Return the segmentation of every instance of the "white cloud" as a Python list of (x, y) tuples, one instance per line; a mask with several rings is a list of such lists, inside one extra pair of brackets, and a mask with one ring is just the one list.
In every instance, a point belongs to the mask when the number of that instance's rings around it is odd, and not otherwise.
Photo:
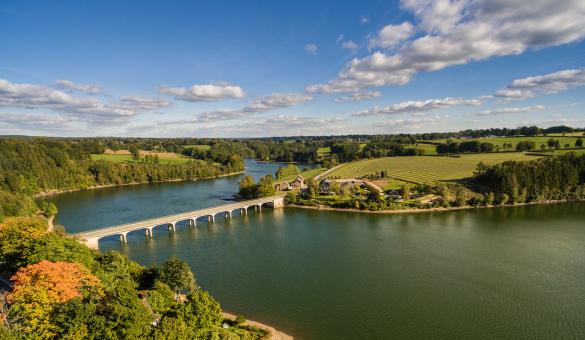
[(97, 85), (89, 84), (83, 84), (75, 83), (69, 80), (57, 80), (56, 83), (59, 88), (64, 89), (73, 90), (88, 94), (97, 94), (101, 92), (101, 87)]
[(361, 15), (360, 20), (360, 22), (364, 24), (369, 22), (370, 21), (369, 17), (365, 16), (366, 15)]
[(376, 52), (365, 58), (352, 60), (342, 69), (337, 77), (327, 83), (307, 87), (307, 91), (323, 93), (351, 92), (363, 87), (372, 86), (400, 85), (408, 83), (415, 74), (439, 70), (454, 65), (464, 64), (493, 57), (520, 54), (529, 49), (536, 49), (565, 44), (581, 40), (585, 35), (585, 0), (543, 0), (533, 1), (528, 4), (522, 1), (512, 0), (464, 0), (458, 1), (436, 0), (403, 0), (401, 6), (413, 12), (418, 21), (417, 30), (424, 33), (411, 40), (403, 43), (402, 47), (390, 53)]
[(510, 99), (524, 99), (532, 97), (538, 94), (551, 94), (561, 92), (576, 87), (585, 85), (585, 69), (569, 69), (538, 76), (528, 77), (514, 80), (511, 84), (496, 92), (495, 96)]
[(387, 114), (396, 115), (394, 114), (413, 113), (418, 113), (427, 112), (457, 106), (476, 106), (481, 104), (481, 100), (475, 99), (449, 98), (442, 99), (432, 99), (421, 101), (407, 101), (395, 104), (385, 107), (377, 107), (353, 113), (352, 116), (366, 116)]
[(264, 112), (275, 109), (287, 107), (299, 104), (313, 100), (313, 96), (303, 93), (274, 93), (270, 95), (262, 98), (260, 98), (255, 100), (247, 106), (244, 110), (250, 112)]
[(0, 113), (0, 127), (5, 126), (8, 128), (27, 132), (31, 131), (58, 131), (69, 130), (73, 128), (69, 120), (62, 116), (42, 115), (18, 114)]
[(199, 113), (190, 119), (161, 122), (162, 125), (176, 125), (191, 124), (205, 122), (213, 122), (240, 119), (244, 119), (252, 117), (259, 113), (263, 113), (269, 111), (288, 107), (311, 101), (313, 96), (303, 93), (274, 93), (269, 96), (258, 98), (243, 108), (239, 109), (221, 109)]
[(47, 109), (51, 110), (92, 123), (107, 124), (114, 124), (120, 121), (129, 119), (144, 111), (171, 106), (171, 103), (160, 99), (143, 97), (122, 97), (117, 101), (109, 102), (105, 103), (93, 97), (86, 97), (82, 98), (73, 96), (67, 93), (44, 86), (21, 83), (12, 83), (4, 79), (0, 79), (0, 106), (30, 109)]
[(179, 100), (194, 102), (198, 102), (203, 101), (207, 102), (214, 101), (218, 101), (227, 98), (243, 98), (246, 94), (244, 90), (239, 86), (222, 83), (218, 83), (214, 84), (200, 84), (185, 88), (186, 87), (173, 87), (162, 85), (158, 88), (159, 93), (170, 95)]
[(342, 96), (335, 99), (336, 102), (361, 101), (368, 100), (378, 97), (379, 97), (383, 94), (377, 91), (362, 91), (360, 92), (356, 92), (348, 96)]
[(413, 25), (409, 22), (404, 22), (398, 25), (388, 25), (381, 29), (376, 38), (370, 39), (369, 48), (381, 47), (382, 48), (390, 48), (394, 47), (403, 41), (407, 39), (414, 33), (414, 29)]
[(352, 50), (356, 50), (359, 46), (354, 42), (350, 40), (346, 41), (343, 41), (341, 46), (346, 49)]
[(521, 107), (511, 107), (498, 109), (486, 110), (478, 113), (475, 115), (483, 116), (487, 116), (504, 114), (521, 113), (537, 111), (541, 111), (545, 109), (545, 107), (541, 105), (535, 105), (537, 106)]
[(310, 55), (315, 55), (317, 53), (318, 47), (316, 44), (312, 43), (305, 45), (304, 50)]

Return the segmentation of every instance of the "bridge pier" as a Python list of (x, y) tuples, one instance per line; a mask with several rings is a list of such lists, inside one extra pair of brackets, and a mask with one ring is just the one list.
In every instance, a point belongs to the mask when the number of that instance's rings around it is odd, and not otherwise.
[(175, 221), (173, 222), (168, 223), (168, 230), (174, 232), (176, 231), (176, 224), (177, 222)]
[(243, 207), (245, 208), (241, 208), (241, 214), (245, 216), (247, 215), (247, 211), (248, 207)]
[(231, 219), (232, 217), (232, 212), (230, 211), (226, 211), (225, 214), (225, 218), (227, 219)]
[(145, 236), (148, 238), (152, 238), (152, 231), (153, 227), (145, 227)]
[(129, 232), (122, 232), (124, 233), (120, 233), (119, 237), (121, 242), (125, 244), (127, 243), (127, 233)]
[(189, 226), (192, 227), (196, 227), (196, 221), (197, 217), (193, 217), (195, 218), (192, 218), (188, 220), (189, 222)]
[(214, 215), (208, 215), (208, 220), (210, 223), (214, 223)]

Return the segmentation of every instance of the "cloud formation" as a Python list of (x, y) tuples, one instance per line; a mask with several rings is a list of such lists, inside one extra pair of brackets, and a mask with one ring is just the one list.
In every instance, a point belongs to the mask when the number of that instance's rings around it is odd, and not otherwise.
[(353, 51), (357, 49), (358, 49), (359, 46), (354, 42), (350, 40), (346, 41), (343, 41), (341, 45), (342, 47), (343, 48), (348, 49)]
[(314, 55), (317, 53), (318, 47), (316, 44), (312, 43), (305, 45), (304, 50), (305, 48), (306, 53), (310, 55)]
[(83, 84), (75, 83), (69, 80), (57, 80), (56, 83), (57, 87), (63, 89), (76, 91), (88, 94), (97, 94), (101, 92), (101, 87), (97, 85), (89, 84)]
[(538, 94), (552, 94), (564, 91), (579, 86), (585, 85), (585, 69), (568, 69), (544, 75), (528, 77), (514, 80), (511, 84), (500, 90), (495, 93), (496, 97), (511, 99), (526, 99), (534, 96)]
[(478, 113), (475, 115), (484, 116), (488, 116), (505, 114), (520, 113), (530, 112), (537, 111), (541, 111), (545, 109), (545, 107), (541, 105), (534, 105), (536, 106), (520, 107), (511, 107), (498, 109), (486, 110)]
[(255, 100), (246, 107), (243, 111), (252, 112), (264, 112), (280, 108), (283, 108), (307, 102), (312, 100), (313, 96), (303, 93), (272, 93), (271, 95), (261, 98)]
[(517, 55), (529, 49), (542, 48), (575, 42), (585, 37), (585, 0), (542, 0), (534, 1), (527, 5), (523, 2), (514, 0), (461, 0), (457, 1), (439, 0), (402, 0), (402, 6), (414, 14), (418, 23), (416, 30), (422, 33), (407, 41), (397, 50), (389, 53), (378, 51), (367, 57), (353, 59), (341, 70), (337, 77), (325, 84), (314, 85), (307, 87), (307, 91), (317, 93), (355, 92), (360, 88), (371, 86), (402, 85), (408, 83), (416, 73), (435, 71), (451, 66), (464, 64), (496, 56)]
[(164, 94), (172, 96), (178, 100), (193, 102), (205, 102), (218, 101), (227, 98), (243, 98), (246, 94), (244, 90), (239, 86), (222, 83), (218, 83), (216, 84), (200, 84), (189, 87), (174, 87), (163, 85), (159, 86), (158, 92)]
[(370, 49), (377, 47), (385, 48), (390, 48), (394, 47), (403, 41), (407, 39), (414, 33), (414, 29), (413, 25), (409, 22), (404, 22), (398, 25), (388, 25), (382, 28), (376, 37), (370, 40), (369, 45)]
[(368, 100), (378, 97), (379, 97), (383, 94), (377, 91), (360, 91), (347, 96), (341, 96), (335, 99), (336, 102), (361, 101)]
[(377, 107), (353, 113), (352, 116), (390, 115), (393, 115), (407, 113), (419, 113), (432, 111), (457, 106), (474, 106), (481, 105), (481, 101), (477, 99), (449, 98), (445, 98), (441, 99), (432, 99), (421, 101), (408, 101), (402, 102), (385, 107)]
[(9, 107), (31, 109), (46, 109), (61, 113), (92, 123), (111, 124), (128, 119), (144, 111), (172, 106), (170, 102), (155, 98), (133, 96), (123, 97), (116, 101), (105, 103), (93, 97), (76, 97), (64, 92), (45, 86), (35, 85), (23, 83), (12, 83), (4, 79), (0, 79), (0, 107)]

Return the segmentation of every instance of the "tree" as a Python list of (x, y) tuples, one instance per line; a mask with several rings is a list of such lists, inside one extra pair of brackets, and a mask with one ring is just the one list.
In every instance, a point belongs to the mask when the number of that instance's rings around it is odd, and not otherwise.
[(53, 217), (57, 214), (58, 210), (55, 204), (51, 202), (50, 202), (45, 201), (41, 203), (41, 207), (40, 208), (43, 213), (46, 217)]
[(260, 179), (258, 183), (258, 197), (264, 197), (271, 196), (275, 194), (275, 190), (273, 177), (270, 175), (266, 175), (261, 178)]
[(134, 144), (133, 144), (129, 146), (129, 150), (132, 156), (132, 159), (136, 161), (140, 159), (140, 153), (138, 147)]
[(242, 179), (239, 184), (239, 195), (244, 198), (254, 198), (256, 195), (257, 188), (254, 182), (254, 180), (252, 176), (247, 175), (243, 178)]
[(402, 195), (403, 199), (405, 202), (410, 199), (410, 188), (408, 183), (404, 183), (402, 186)]
[(188, 264), (184, 261), (182, 261), (175, 257), (172, 257), (163, 263), (159, 271), (159, 280), (167, 285), (174, 290), (178, 298), (178, 293), (183, 290), (193, 290), (196, 288), (196, 284), (194, 276)]
[(19, 320), (18, 327), (24, 334), (34, 335), (43, 338), (53, 337), (56, 331), (55, 326), (50, 323), (50, 314), (57, 305), (73, 299), (101, 295), (101, 284), (99, 280), (80, 264), (74, 263), (42, 261), (20, 269), (11, 279), (13, 286), (13, 291), (6, 297), (11, 305), (9, 317)]
[(578, 138), (575, 143), (575, 147), (576, 147), (580, 148), (583, 147), (583, 140), (580, 138)]
[(223, 315), (219, 304), (213, 299), (209, 293), (198, 288), (187, 295), (187, 301), (178, 307), (177, 316), (182, 319), (201, 336), (210, 330), (221, 325), (223, 319)]
[(0, 226), (0, 257), (3, 261), (0, 261), (0, 269), (11, 273), (16, 271), (21, 260), (23, 251), (28, 247), (33, 240), (37, 239), (47, 234), (47, 223), (45, 219), (37, 216), (32, 217), (15, 217), (6, 219)]

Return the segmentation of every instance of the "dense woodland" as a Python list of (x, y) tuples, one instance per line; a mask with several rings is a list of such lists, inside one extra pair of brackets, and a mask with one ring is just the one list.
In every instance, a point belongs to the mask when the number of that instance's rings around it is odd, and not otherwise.
[(520, 203), (551, 200), (580, 199), (585, 199), (585, 155), (569, 154), (558, 157), (546, 157), (531, 161), (523, 162), (510, 161), (491, 166), (479, 165), (475, 179), (475, 182), (481, 185), (480, 189), (508, 197), (504, 201), (511, 203)]

